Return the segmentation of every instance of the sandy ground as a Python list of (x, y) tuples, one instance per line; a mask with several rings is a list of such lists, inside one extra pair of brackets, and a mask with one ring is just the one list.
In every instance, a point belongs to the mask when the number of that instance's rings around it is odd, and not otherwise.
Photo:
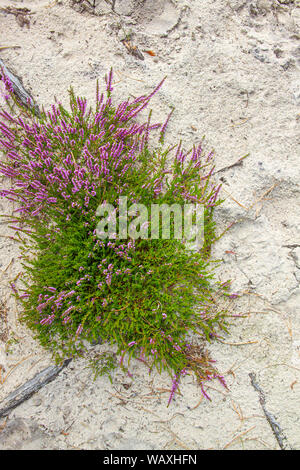
[[(161, 121), (172, 106), (176, 106), (167, 137), (169, 143), (182, 139), (189, 147), (205, 133), (208, 148), (216, 149), (217, 176), (223, 183), (223, 195), (226, 199), (216, 215), (220, 232), (231, 222), (236, 223), (215, 246), (213, 256), (224, 261), (219, 270), (220, 279), (233, 279), (232, 290), (243, 294), (233, 307), (232, 314), (244, 312), (244, 318), (236, 319), (223, 343), (212, 344), (208, 348), (228, 382), (229, 391), (212, 382), (207, 389), (213, 401), (204, 400), (191, 375), (184, 378), (181, 388), (182, 394), (167, 408), (169, 377), (149, 374), (142, 364), (134, 364), (135, 375), (133, 381), (116, 371), (112, 385), (107, 378), (92, 379), (87, 359), (73, 362), (52, 382), (0, 422), (0, 448), (51, 449), (281, 449), (267, 417), (269, 412), (285, 437), (284, 447), (300, 449), (300, 320), (299, 313), (300, 291), (299, 134), (300, 76), (300, 1), (191, 0), (187, 1), (156, 0), (96, 1), (95, 11), (84, 1), (4, 1), (0, 0), (0, 6), (28, 7), (31, 11), (29, 29), (20, 18), (0, 11), (0, 46), (21, 46), (0, 51), (2, 60), (18, 75), (40, 104), (50, 105), (55, 95), (66, 104), (68, 86), (72, 84), (80, 94), (93, 100), (96, 79), (104, 76), (112, 65), (115, 71), (115, 98), (145, 94), (167, 74), (167, 81), (153, 101), (154, 116)], [(0, 336), (1, 398), (51, 363), (51, 358), (32, 338), (30, 332), (18, 323), (18, 309), (7, 285), (21, 270), (18, 248), (7, 236), (10, 231), (2, 222), (0, 244), (0, 282), (2, 309)], [(144, 55), (144, 61), (129, 53), (121, 40), (131, 31), (132, 41)], [(255, 373), (257, 382), (265, 396), (265, 413), (248, 373)], [(1, 214), (12, 210), (4, 200), (0, 202)], [(248, 152), (243, 164), (230, 167)], [(155, 51), (156, 56), (149, 55), (145, 50)], [(95, 346), (96, 352), (105, 346)]]

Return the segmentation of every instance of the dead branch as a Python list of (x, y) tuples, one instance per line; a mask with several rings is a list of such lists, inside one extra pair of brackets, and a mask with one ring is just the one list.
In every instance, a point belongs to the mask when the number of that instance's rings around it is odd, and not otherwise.
[(31, 397), (35, 393), (37, 392), (43, 387), (55, 379), (64, 368), (68, 366), (72, 359), (66, 359), (61, 366), (50, 366), (42, 371), (36, 374), (33, 378), (22, 385), (12, 392), (3, 400), (2, 405), (3, 406), (0, 410), (0, 418), (8, 415), (10, 412), (12, 410)]
[(272, 414), (267, 410), (265, 406), (265, 401), (266, 403), (264, 392), (258, 384), (256, 380), (256, 376), (254, 373), (250, 373), (249, 375), (251, 382), (251, 384), (255, 390), (259, 393), (259, 400), (264, 413), (267, 420), (278, 443), (281, 449), (282, 450), (286, 450), (290, 449), (287, 439), (282, 430), (280, 426), (275, 420)]

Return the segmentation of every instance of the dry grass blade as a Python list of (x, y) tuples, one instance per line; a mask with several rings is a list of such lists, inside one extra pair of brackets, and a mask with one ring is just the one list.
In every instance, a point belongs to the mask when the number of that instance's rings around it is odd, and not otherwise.
[(0, 44), (0, 50), (13, 49), (21, 48), (21, 46), (17, 45), (3, 45), (1, 46)]
[(240, 346), (244, 345), (255, 344), (259, 342), (257, 340), (253, 341), (241, 342), (234, 343), (230, 342), (226, 342), (220, 339), (218, 339), (218, 342), (222, 342), (220, 343), (232, 346)]
[(21, 360), (11, 368), (9, 372), (6, 374), (2, 380), (0, 380), (1, 385), (3, 385), (7, 379), (13, 372), (17, 367), (31, 357), (34, 354), (30, 354), (30, 355), (26, 357)]
[(241, 437), (248, 433), (256, 427), (255, 425), (253, 426), (247, 430), (239, 434), (235, 437), (223, 447), (223, 450), (227, 449), (230, 446), (237, 440), (243, 438)]

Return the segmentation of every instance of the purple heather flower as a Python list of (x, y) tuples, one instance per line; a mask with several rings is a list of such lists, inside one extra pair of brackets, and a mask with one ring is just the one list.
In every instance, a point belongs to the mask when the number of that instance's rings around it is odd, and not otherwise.
[(204, 389), (202, 383), (200, 385), (203, 396), (210, 401), (211, 401), (211, 399)]
[(238, 297), (240, 295), (237, 293), (233, 293), (229, 295), (229, 298), (233, 299)]
[(55, 317), (55, 315), (53, 314), (45, 318), (40, 321), (40, 324), (45, 325), (45, 324), (50, 325), (53, 321)]
[(64, 312), (63, 313), (61, 316), (61, 317), (65, 317), (67, 315), (76, 307), (73, 306), (71, 306)]
[(79, 336), (83, 330), (83, 326), (80, 324), (77, 329), (76, 332), (76, 336)]

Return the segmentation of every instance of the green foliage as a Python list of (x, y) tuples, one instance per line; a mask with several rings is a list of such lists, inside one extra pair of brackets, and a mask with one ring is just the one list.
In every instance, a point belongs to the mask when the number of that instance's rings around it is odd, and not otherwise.
[[(52, 351), (55, 359), (82, 355), (86, 347), (86, 341), (90, 343), (100, 337), (103, 342), (116, 346), (120, 365), (127, 370), (132, 356), (145, 363), (150, 369), (167, 370), (174, 377), (172, 394), (176, 388), (180, 377), (189, 369), (196, 373), (199, 383), (208, 378), (219, 377), (208, 357), (189, 341), (191, 332), (209, 341), (216, 337), (219, 329), (226, 329), (225, 313), (215, 300), (226, 295), (227, 284), (222, 285), (213, 279), (213, 262), (209, 260), (210, 246), (215, 241), (213, 210), (220, 202), (217, 189), (211, 182), (212, 173), (211, 154), (204, 156), (201, 144), (185, 154), (180, 144), (175, 147), (164, 148), (164, 135), (168, 119), (163, 126), (150, 124), (151, 111), (147, 123), (137, 124), (135, 118), (148, 104), (154, 93), (158, 91), (162, 83), (150, 95), (122, 103), (117, 107), (111, 103), (112, 71), (107, 79), (107, 100), (97, 91), (95, 111), (88, 110), (84, 99), (76, 97), (70, 89), (70, 112), (60, 104), (52, 106), (52, 111), (42, 112), (39, 118), (19, 104), (15, 115), (2, 111), (1, 144), (8, 157), (6, 162), (0, 165), (0, 172), (12, 179), (12, 189), (1, 194), (19, 203), (19, 216), (13, 219), (22, 246), (25, 288), (18, 290), (18, 297), (23, 305), (23, 320), (34, 332), (42, 345)], [(183, 204), (195, 202), (205, 205), (205, 239), (203, 249), (198, 252), (189, 251), (180, 239), (129, 239), (99, 240), (96, 231), (98, 205), (104, 202), (116, 205), (120, 196), (127, 196), (129, 204), (142, 203), (150, 210), (151, 204)], [(109, 373), (116, 365), (115, 356), (105, 353), (93, 367), (95, 374)], [(149, 134), (153, 129), (160, 129), (159, 144), (155, 147), (150, 145)], [(14, 99), (11, 93), (8, 100)]]

